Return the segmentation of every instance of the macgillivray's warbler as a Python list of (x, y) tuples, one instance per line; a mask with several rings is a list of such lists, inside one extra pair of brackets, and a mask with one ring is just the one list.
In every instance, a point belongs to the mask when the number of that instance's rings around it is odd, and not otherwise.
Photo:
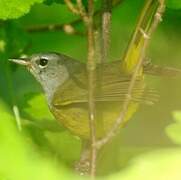
[[(41, 85), (45, 93), (50, 110), (57, 120), (67, 128), (74, 134), (84, 139), (89, 139), (89, 131), (88, 108), (88, 82), (86, 69), (86, 65), (68, 56), (57, 53), (38, 53), (40, 54), (35, 54), (26, 59), (12, 59), (13, 62), (26, 66), (29, 71), (31, 72)], [(95, 81), (97, 85), (95, 96), (96, 108), (96, 126), (97, 138), (103, 137), (110, 129), (117, 118), (122, 108), (122, 104), (127, 94), (129, 84), (132, 76), (121, 68), (120, 61), (119, 61), (97, 65), (96, 73), (98, 74), (98, 77)], [(142, 102), (145, 103), (153, 103), (157, 97), (153, 90), (145, 88), (144, 77), (142, 76), (138, 76), (133, 90), (132, 99), (127, 113), (125, 117), (124, 122), (128, 120), (137, 109), (138, 103)], [(101, 77), (99, 79), (99, 73), (101, 73)]]

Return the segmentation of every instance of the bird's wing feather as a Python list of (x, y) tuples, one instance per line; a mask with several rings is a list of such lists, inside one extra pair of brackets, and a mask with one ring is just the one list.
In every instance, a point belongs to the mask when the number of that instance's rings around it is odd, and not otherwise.
[[(97, 78), (95, 84), (96, 84), (95, 99), (96, 102), (123, 102), (127, 94), (131, 78), (131, 75), (127, 75), (120, 71), (120, 67), (115, 63), (112, 63), (108, 65), (107, 64), (103, 65), (101, 69), (98, 67), (96, 72), (97, 74)], [(86, 71), (82, 71), (81, 73), (73, 74), (73, 77), (68, 80), (60, 87), (59, 87), (54, 96), (53, 100), (53, 104), (57, 106), (58, 105), (63, 106), (75, 103), (84, 103), (88, 101), (88, 93), (87, 78)], [(143, 77), (138, 77), (135, 84), (132, 95), (132, 100), (138, 102), (145, 102), (150, 103), (156, 99), (157, 99), (157, 96), (156, 96), (154, 91), (149, 89), (145, 89), (145, 85), (143, 81)], [(111, 66), (116, 66), (114, 67)]]

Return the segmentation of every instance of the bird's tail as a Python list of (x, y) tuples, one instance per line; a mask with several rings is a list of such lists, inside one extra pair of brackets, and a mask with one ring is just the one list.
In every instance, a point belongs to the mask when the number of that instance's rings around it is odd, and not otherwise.
[(127, 48), (126, 52), (125, 52), (121, 66), (123, 66), (123, 70), (129, 73), (132, 72), (138, 62), (141, 57), (142, 49), (144, 48), (143, 46), (145, 39), (145, 37), (149, 31), (152, 23), (154, 19), (155, 14), (159, 5), (160, 5), (158, 0), (146, 0), (144, 6), (138, 19), (136, 27), (132, 35)]
[(147, 63), (143, 65), (143, 70), (145, 74), (157, 76), (168, 77), (174, 78), (177, 77), (181, 77), (181, 69), (171, 67), (165, 66), (165, 67), (163, 66), (155, 65), (151, 63)]

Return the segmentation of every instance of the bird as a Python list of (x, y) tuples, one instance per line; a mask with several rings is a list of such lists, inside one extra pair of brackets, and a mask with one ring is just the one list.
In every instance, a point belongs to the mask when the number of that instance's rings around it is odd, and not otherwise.
[[(49, 108), (56, 119), (73, 134), (84, 139), (90, 139), (88, 112), (88, 80), (86, 64), (72, 58), (72, 57), (56, 52), (46, 52), (44, 53), (38, 53), (33, 55), (26, 59), (10, 59), (15, 63), (25, 66), (41, 85), (46, 97)], [(99, 138), (103, 137), (112, 127), (120, 112), (127, 93), (132, 74), (130, 74), (121, 69), (120, 61), (110, 62), (112, 63), (97, 64), (96, 73), (97, 78), (94, 80), (96, 85), (95, 95), (96, 111), (96, 137)], [(153, 89), (146, 88), (143, 75), (138, 76), (131, 96), (132, 98), (128, 110), (124, 119), (124, 123), (120, 126), (123, 126), (137, 109), (139, 103), (152, 104), (157, 99), (157, 95)]]

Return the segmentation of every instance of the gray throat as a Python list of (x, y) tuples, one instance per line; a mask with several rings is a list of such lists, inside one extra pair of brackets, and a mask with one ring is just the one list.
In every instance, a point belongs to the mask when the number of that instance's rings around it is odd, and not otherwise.
[(45, 97), (46, 96), (49, 107), (51, 108), (52, 104), (52, 100), (55, 92), (56, 92), (57, 88), (61, 86), (69, 77), (69, 74), (66, 68), (65, 67), (64, 71), (58, 73), (58, 76), (49, 75), (48, 81), (47, 79), (43, 79), (43, 77), (41, 77), (42, 81), (41, 79), (40, 82), (42, 86), (45, 93)]

